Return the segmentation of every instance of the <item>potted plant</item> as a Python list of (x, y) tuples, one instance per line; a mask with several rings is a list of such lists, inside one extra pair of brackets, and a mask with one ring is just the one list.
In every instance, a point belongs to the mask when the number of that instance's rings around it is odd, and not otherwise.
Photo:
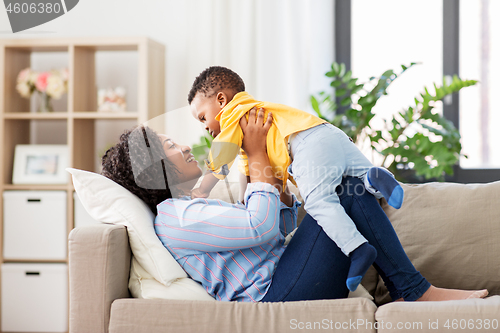
[[(359, 83), (357, 78), (352, 76), (352, 71), (346, 71), (345, 65), (334, 62), (329, 70), (325, 75), (330, 78), (334, 92), (328, 93), (324, 91), (310, 97), (312, 106), (318, 116), (343, 130), (358, 145), (368, 143), (375, 153), (381, 155), (381, 165), (389, 169), (400, 181), (423, 181), (431, 179), (443, 181), (446, 174), (453, 175), (453, 167), (462, 155), (461, 150), (460, 134), (453, 124), (436, 111), (435, 107), (446, 96), (457, 92), (463, 88), (477, 84), (476, 80), (463, 80), (456, 76), (449, 80), (444, 78), (441, 85), (434, 84), (432, 90), (425, 87), (423, 92), (414, 99), (414, 104), (403, 108), (388, 120), (383, 120), (383, 128), (379, 130), (372, 128), (371, 122), (377, 115), (372, 112), (379, 99), (387, 94), (387, 89), (394, 80), (416, 64), (412, 62), (409, 66), (401, 65), (401, 70), (398, 74), (393, 70), (387, 70), (379, 77), (373, 77), (364, 83)], [(338, 112), (340, 108), (345, 108), (345, 112)]]

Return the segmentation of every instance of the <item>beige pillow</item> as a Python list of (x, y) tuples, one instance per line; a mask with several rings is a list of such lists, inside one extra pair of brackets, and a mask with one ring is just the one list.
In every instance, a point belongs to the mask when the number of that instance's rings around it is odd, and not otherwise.
[[(468, 289), (478, 289), (487, 288), (492, 296), (500, 294), (500, 187), (500, 181), (486, 184), (433, 183), (410, 185), (403, 185), (405, 196), (403, 205), (399, 211), (383, 203), (383, 208), (391, 221), (408, 256), (414, 265), (430, 283), (438, 287)], [(389, 300), (388, 294), (380, 279), (375, 298), (377, 303), (383, 303)]]

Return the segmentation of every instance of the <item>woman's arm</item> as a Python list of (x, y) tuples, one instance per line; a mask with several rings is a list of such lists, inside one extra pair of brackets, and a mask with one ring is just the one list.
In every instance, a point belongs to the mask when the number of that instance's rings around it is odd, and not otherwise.
[(264, 119), (264, 110), (260, 107), (258, 111), (254, 106), (249, 112), (248, 122), (243, 116), (240, 120), (240, 125), (243, 132), (243, 137), (242, 148), (245, 152), (248, 158), (249, 171), (251, 183), (258, 182), (268, 183), (274, 186), (279, 190), (280, 181), (274, 177), (267, 152), (266, 141), (268, 131), (272, 124), (272, 114), (269, 112), (267, 119)]
[(212, 199), (197, 199), (193, 200), (171, 199), (165, 201), (158, 205), (158, 214), (155, 220), (155, 230), (162, 243), (173, 252), (181, 256), (202, 252), (213, 252), (235, 250), (257, 246), (265, 243), (280, 234), (280, 210), (279, 193), (272, 185), (264, 183), (250, 183), (246, 193), (246, 206), (234, 205)]

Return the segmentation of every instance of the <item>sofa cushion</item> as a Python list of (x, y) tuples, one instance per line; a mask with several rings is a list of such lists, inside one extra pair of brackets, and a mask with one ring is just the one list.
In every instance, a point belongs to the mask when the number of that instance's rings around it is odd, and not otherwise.
[[(500, 181), (486, 184), (435, 183), (404, 185), (405, 195), (403, 206), (398, 211), (383, 202), (383, 208), (391, 221), (408, 256), (414, 265), (430, 283), (438, 287), (462, 289), (488, 289), (491, 295), (500, 295), (500, 284), (498, 283), (500, 275), (500, 218)], [(390, 300), (387, 292), (380, 279), (375, 299), (380, 304)]]
[(376, 307), (372, 301), (360, 298), (351, 299), (264, 303), (226, 302), (217, 302), (148, 300), (126, 299), (117, 300), (112, 304), (109, 333), (126, 333), (145, 332), (149, 333), (178, 332), (205, 332), (222, 333), (245, 332), (289, 332), (306, 331), (317, 332), (322, 331), (349, 332), (376, 332), (374, 318)]
[(154, 294), (150, 292), (145, 292), (152, 281), (147, 281), (147, 279), (153, 280), (163, 287), (162, 298), (173, 298), (208, 300), (214, 300), (203, 288), (189, 277), (159, 240), (154, 230), (154, 215), (144, 202), (127, 190), (104, 176), (91, 172), (69, 168), (66, 170), (72, 174), (74, 187), (83, 205), (89, 214), (96, 220), (104, 223), (121, 224), (127, 227), (130, 245), (134, 258), (133, 263), (138, 263), (143, 270), (148, 273), (143, 282), (140, 275), (134, 275), (134, 280), (139, 285), (135, 288), (130, 288), (133, 297), (142, 297)]
[(500, 312), (500, 296), (495, 296), (485, 299), (474, 299), (458, 301), (426, 302), (395, 302), (384, 305), (378, 308), (376, 312), (375, 317), (378, 323), (378, 328), (377, 332), (416, 332), (420, 333), (427, 332), (468, 332), (499, 331), (500, 327), (500, 320), (498, 315)]

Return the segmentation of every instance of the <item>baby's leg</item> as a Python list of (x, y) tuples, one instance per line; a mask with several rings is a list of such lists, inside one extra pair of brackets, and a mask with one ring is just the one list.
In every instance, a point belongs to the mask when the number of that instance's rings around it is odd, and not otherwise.
[(399, 183), (390, 172), (383, 168), (379, 167), (372, 167), (367, 173), (364, 180), (365, 186), (369, 192), (373, 194), (378, 198), (380, 198), (377, 194), (372, 192), (374, 189), (380, 193), (387, 201), (389, 205), (397, 209), (401, 207), (404, 197), (404, 191)]
[(371, 163), (354, 144), (347, 137), (343, 132), (336, 128), (334, 129), (344, 135), (339, 135), (342, 139), (343, 145), (342, 143), (346, 161), (346, 168), (345, 175), (349, 176), (358, 177), (364, 180), (366, 190), (378, 199), (385, 197), (388, 202), (388, 204), (397, 209), (401, 207), (403, 200), (404, 192), (398, 181), (393, 176), (390, 172), (383, 168), (379, 167), (374, 167)]
[(351, 264), (350, 266), (346, 283), (349, 290), (352, 291), (356, 290), (361, 281), (363, 277), (366, 273), (368, 269), (374, 262), (377, 256), (377, 252), (375, 248), (366, 241), (348, 255), (351, 260)]
[[(325, 125), (321, 125), (311, 129), (298, 133), (291, 143), (293, 162), (289, 170), (294, 179), (305, 202), (305, 210), (314, 218), (324, 231), (351, 260), (351, 265), (346, 283), (350, 290), (355, 290), (361, 279), (376, 258), (376, 251), (359, 232), (351, 219), (340, 204), (336, 189), (341, 182), (345, 170), (346, 162), (343, 151), (343, 141), (345, 134)], [(351, 188), (345, 190), (352, 191), (366, 191), (361, 183), (361, 188)]]

